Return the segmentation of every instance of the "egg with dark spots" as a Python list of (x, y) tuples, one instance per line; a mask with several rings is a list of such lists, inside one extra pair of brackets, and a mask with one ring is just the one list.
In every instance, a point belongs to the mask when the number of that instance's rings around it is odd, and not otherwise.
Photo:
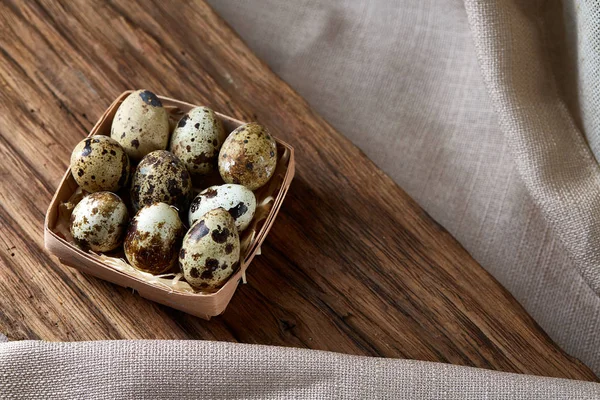
[(163, 150), (167, 148), (169, 139), (169, 122), (168, 115), (159, 98), (153, 93), (147, 90), (139, 90), (130, 94), (120, 105), (113, 119), (111, 130), (111, 137), (121, 145), (132, 160), (138, 161), (151, 152), (157, 150)]
[(217, 163), (217, 159), (220, 148), (226, 136), (222, 123), (213, 111), (206, 107), (195, 107), (182, 117), (174, 129), (169, 148), (171, 152), (177, 156), (185, 165), (192, 175), (204, 175), (212, 172)]
[(265, 127), (257, 123), (248, 123), (237, 128), (228, 136), (221, 148), (218, 159), (219, 174), (226, 183), (242, 184), (251, 190), (256, 190), (268, 182), (274, 173), (277, 161), (277, 148), (275, 140)]
[(190, 176), (183, 163), (175, 156), (171, 153), (165, 150), (157, 150), (146, 155), (139, 163), (133, 176), (131, 186), (131, 198), (135, 209), (158, 202), (162, 202), (176, 207), (180, 210), (186, 210), (192, 193), (192, 184)]
[(130, 163), (127, 155), (119, 143), (107, 136), (101, 135), (96, 135), (87, 138), (78, 143), (71, 154), (70, 167), (73, 177), (79, 186), (84, 190), (88, 192), (111, 191), (116, 191), (125, 186), (128, 182), (130, 169)]
[(107, 252), (115, 249), (121, 245), (127, 228), (128, 218), (128, 213), (127, 208), (123, 201), (116, 194), (109, 192), (96, 192), (83, 197), (80, 202), (76, 205), (72, 212), (70, 222), (70, 231), (76, 244), (81, 248), (85, 250), (90, 250), (98, 252)]
[(215, 289), (224, 284), (231, 275), (239, 268), (240, 250), (240, 241), (234, 219), (226, 209), (218, 208), (206, 213), (194, 223), (184, 237), (179, 257), (179, 264), (184, 277), (191, 286), (198, 289), (210, 290)]
[(160, 274), (170, 270), (176, 266), (182, 239), (185, 231), (176, 209), (164, 203), (155, 203), (139, 210), (129, 225), (124, 245), (125, 255), (130, 265), (142, 271), (154, 274)]
[(236, 226), (239, 232), (245, 230), (251, 222), (254, 216), (256, 208), (256, 198), (253, 192), (244, 186), (235, 184), (224, 184), (226, 185), (212, 186), (206, 189), (196, 196), (191, 203), (188, 215), (190, 226), (206, 213), (211, 210), (220, 207), (228, 211), (233, 218)]

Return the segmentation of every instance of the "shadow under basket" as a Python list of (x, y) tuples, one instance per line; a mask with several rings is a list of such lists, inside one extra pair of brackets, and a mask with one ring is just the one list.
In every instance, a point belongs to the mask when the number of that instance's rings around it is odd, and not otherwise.
[[(276, 139), (278, 151), (278, 161), (274, 175), (268, 183), (254, 192), (257, 199), (257, 210), (251, 226), (240, 234), (241, 244), (240, 267), (217, 291), (210, 293), (195, 291), (186, 283), (178, 280), (179, 276), (169, 279), (154, 276), (136, 270), (127, 264), (122, 255), (101, 255), (84, 251), (75, 245), (68, 231), (70, 213), (76, 201), (81, 198), (81, 191), (71, 175), (70, 169), (66, 172), (51, 202), (46, 215), (44, 227), (45, 247), (63, 263), (79, 270), (123, 287), (132, 288), (145, 298), (205, 319), (209, 319), (224, 312), (238, 285), (245, 277), (246, 270), (254, 257), (260, 253), (260, 248), (275, 219), (293, 178), (295, 169), (293, 148), (288, 144)], [(110, 135), (112, 120), (120, 104), (133, 91), (126, 91), (120, 95), (106, 111), (88, 135)], [(168, 98), (158, 96), (169, 114), (171, 130), (181, 116), (195, 105)], [(226, 132), (232, 131), (245, 122), (217, 113), (223, 124)], [(201, 187), (194, 187), (194, 194), (212, 184), (219, 184), (208, 179), (207, 183)]]

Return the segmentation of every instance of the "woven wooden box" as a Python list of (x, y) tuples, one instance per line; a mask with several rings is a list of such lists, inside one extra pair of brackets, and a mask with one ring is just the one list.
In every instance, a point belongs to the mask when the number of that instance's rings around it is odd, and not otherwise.
[[(46, 215), (44, 227), (45, 247), (65, 264), (81, 271), (124, 287), (132, 288), (143, 297), (205, 319), (221, 314), (226, 308), (253, 258), (260, 253), (260, 248), (274, 221), (293, 178), (295, 170), (293, 147), (277, 139), (279, 158), (275, 174), (269, 183), (256, 191), (257, 203), (268, 204), (260, 223), (256, 225), (251, 237), (246, 237), (247, 245), (241, 256), (240, 269), (215, 293), (193, 293), (180, 291), (158, 285), (114, 267), (105, 262), (97, 255), (83, 251), (70, 242), (59, 230), (59, 219), (65, 218), (60, 212), (60, 207), (71, 199), (78, 187), (71, 174), (70, 168), (66, 172), (51, 202)], [(110, 135), (112, 120), (120, 103), (133, 91), (128, 91), (121, 94), (106, 111), (93, 128), (89, 135)], [(174, 117), (187, 111), (195, 105), (176, 100), (159, 96), (164, 106)], [(244, 122), (217, 113), (225, 128), (229, 133)]]

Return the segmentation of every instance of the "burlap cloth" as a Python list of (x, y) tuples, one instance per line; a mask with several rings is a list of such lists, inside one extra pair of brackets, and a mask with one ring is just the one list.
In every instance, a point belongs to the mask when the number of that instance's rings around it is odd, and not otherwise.
[(596, 159), (600, 154), (600, 3), (589, 0), (417, 0), (298, 0), (287, 2), (275, 0), (208, 0), (261, 57), (331, 123), (354, 142), (463, 244), (467, 250), (515, 296), (534, 318), (559, 345), (600, 373), (600, 173)]
[(80, 399), (310, 399), (330, 398), (416, 400), (421, 399), (509, 399), (513, 400), (588, 399), (600, 399), (600, 384), (495, 372), (486, 370), (417, 361), (359, 357), (318, 351), (216, 342), (194, 341), (111, 341), (68, 343), (51, 343), (25, 341), (0, 344), (0, 398), (24, 398), (47, 399), (69, 398)]
[[(600, 240), (600, 172), (594, 153), (600, 157), (600, 32), (600, 6), (597, 1), (489, 0), (376, 0), (372, 1), (336, 0), (254, 1), (215, 0), (211, 3), (262, 58), (340, 131), (348, 136), (443, 225), (452, 232), (477, 260), (507, 287), (542, 326), (562, 347), (600, 373)], [(59, 398), (349, 398), (600, 399), (600, 387), (595, 384), (510, 374), (424, 362), (355, 357), (307, 350), (204, 342), (121, 342), (67, 343), (22, 342), (0, 344), (0, 397)]]

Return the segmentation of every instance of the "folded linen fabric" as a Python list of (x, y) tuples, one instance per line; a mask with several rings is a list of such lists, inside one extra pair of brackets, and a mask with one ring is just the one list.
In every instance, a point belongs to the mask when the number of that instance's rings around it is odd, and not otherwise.
[(62, 399), (67, 398), (90, 399), (195, 399), (199, 398), (226, 399), (354, 398), (359, 399), (514, 399), (600, 399), (600, 384), (515, 374), (429, 362), (353, 356), (313, 350), (207, 341), (110, 341), (59, 343), (36, 341), (0, 343), (0, 399)]
[(252, 1), (208, 0), (264, 61), (342, 133), (347, 136), (465, 246), (479, 263), (495, 276), (516, 298), (559, 345), (600, 373), (600, 300), (598, 294), (600, 247), (598, 208), (598, 168), (596, 160), (600, 153), (599, 80), (600, 2), (589, 0), (542, 1), (496, 0), (377, 0), (367, 1), (340, 0)]
[[(545, 18), (545, 8), (538, 2), (523, 2), (516, 0), (488, 1), (466, 0), (465, 3), (484, 77), (499, 117), (500, 125), (511, 146), (517, 168), (527, 188), (569, 253), (581, 274), (595, 292), (600, 295), (600, 217), (600, 167), (584, 135), (578, 127), (561, 91), (561, 82), (556, 79), (557, 73), (552, 51), (561, 52), (560, 47), (553, 43), (555, 27), (549, 26), (552, 22)], [(590, 133), (590, 139), (594, 141), (596, 137)]]

